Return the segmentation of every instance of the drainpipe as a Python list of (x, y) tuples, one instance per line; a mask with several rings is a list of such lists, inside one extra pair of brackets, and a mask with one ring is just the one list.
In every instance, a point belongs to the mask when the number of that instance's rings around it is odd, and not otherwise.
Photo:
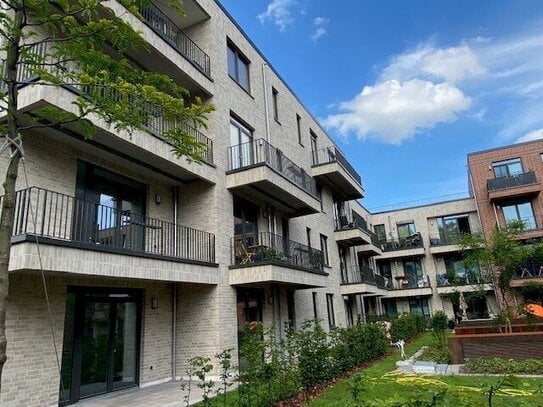
[[(172, 355), (171, 366), (172, 381), (175, 381), (177, 376), (176, 369), (176, 356), (177, 348), (176, 344), (177, 332), (177, 283), (174, 282), (172, 289), (172, 346), (171, 351)], [(178, 186), (173, 186), (173, 199), (174, 203), (173, 207), (174, 227), (173, 239), (174, 247), (174, 255), (177, 255), (178, 249), (178, 210), (178, 202), (179, 190)]]
[(270, 134), (269, 117), (268, 94), (268, 88), (266, 70), (268, 63), (266, 62), (262, 64), (262, 73), (264, 92), (264, 98), (265, 116), (266, 136), (266, 140), (269, 144), (270, 140)]

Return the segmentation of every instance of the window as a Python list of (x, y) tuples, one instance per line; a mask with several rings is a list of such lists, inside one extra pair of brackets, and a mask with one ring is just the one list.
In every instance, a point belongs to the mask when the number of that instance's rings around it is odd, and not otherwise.
[(392, 278), (391, 265), (392, 264), (388, 261), (381, 261), (377, 263), (378, 265), (378, 270), (380, 275), (384, 277), (391, 278)]
[(311, 144), (312, 160), (312, 164), (317, 166), (318, 162), (318, 154), (317, 149), (318, 151), (317, 142), (317, 136), (314, 132), (310, 130), (310, 140)]
[(403, 283), (403, 287), (400, 288), (414, 288), (427, 287), (428, 283), (427, 278), (423, 275), (423, 271), (420, 259), (416, 259), (404, 260), (403, 263), (404, 275)]
[(314, 315), (314, 319), (317, 320), (318, 318), (317, 298), (317, 292), (312, 292), (313, 310)]
[(386, 236), (385, 225), (383, 224), (377, 224), (379, 225), (374, 225), (374, 231), (378, 238), (380, 242), (386, 241)]
[(321, 233), (320, 238), (321, 249), (323, 256), (324, 265), (328, 266), (329, 264), (329, 260), (327, 242), (327, 236), (326, 236), (322, 234)]
[(333, 298), (333, 294), (326, 293), (327, 304), (328, 320), (329, 324), (329, 328), (331, 329), (335, 328), (335, 318), (334, 311)]
[(465, 215), (452, 216), (448, 217), (442, 217), (437, 219), (438, 227), (440, 236), (441, 244), (454, 244), (459, 237), (463, 234), (467, 234), (471, 233), (469, 222), (469, 215), (465, 214)]
[(507, 225), (511, 224), (513, 222), (522, 222), (525, 230), (529, 230), (536, 229), (537, 225), (535, 219), (531, 202), (525, 202), (521, 203), (518, 203), (502, 207), (504, 218)]
[(438, 275), (438, 284), (443, 285), (452, 285), (473, 284), (480, 283), (480, 273), (478, 265), (467, 266), (462, 256), (458, 254), (452, 254), (444, 257), (446, 273), (443, 277)]
[(273, 110), (274, 118), (277, 122), (279, 120), (278, 109), (278, 91), (274, 88), (272, 88), (272, 98)]
[(407, 222), (403, 223), (398, 223), (397, 226), (398, 236), (400, 240), (404, 239), (413, 235), (416, 233), (415, 225), (414, 222)]
[(323, 186), (319, 183), (316, 183), (317, 196), (320, 198), (320, 206), (321, 212), (324, 212), (324, 204), (322, 194), (323, 190)]
[(411, 299), (409, 300), (410, 312), (411, 314), (422, 315), (429, 317), (430, 315), (429, 307), (427, 299)]
[(513, 159), (504, 161), (496, 162), (492, 164), (493, 169), (495, 178), (508, 177), (517, 175), (523, 173), (523, 170), (521, 161), (518, 157), (517, 159)]
[(303, 146), (302, 134), (301, 127), (301, 117), (297, 114), (296, 113), (297, 129), (298, 137), (298, 141), (301, 146)]
[(233, 79), (243, 88), (248, 92), (250, 91), (249, 76), (249, 66), (250, 62), (233, 44), (229, 43), (228, 46), (228, 70), (229, 76)]
[(307, 227), (306, 229), (307, 245), (310, 249), (311, 247), (311, 228)]
[(229, 158), (229, 168), (230, 170), (244, 167), (252, 164), (254, 159), (253, 154), (253, 149), (251, 143), (253, 138), (252, 131), (235, 119), (231, 117), (230, 122), (230, 134), (231, 144)]

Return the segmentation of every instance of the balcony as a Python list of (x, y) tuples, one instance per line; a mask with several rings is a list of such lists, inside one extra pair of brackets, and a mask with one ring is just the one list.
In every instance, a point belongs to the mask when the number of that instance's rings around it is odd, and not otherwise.
[(516, 288), (523, 287), (533, 285), (541, 285), (543, 282), (543, 266), (536, 262), (530, 263), (518, 267), (510, 281), (510, 288)]
[(437, 275), (437, 289), (439, 294), (447, 294), (457, 292), (468, 292), (477, 291), (482, 288), (486, 291), (492, 290), (492, 278), (490, 274), (481, 272), (477, 267), (477, 270), (468, 270), (460, 273), (453, 271)]
[(534, 171), (528, 171), (530, 172), (521, 173), (512, 176), (489, 179), (487, 183), (488, 196), (490, 201), (513, 197), (516, 197), (532, 195), (538, 195), (541, 191), (541, 185), (537, 179)]
[(345, 215), (339, 215), (335, 220), (335, 230), (334, 234), (336, 242), (339, 244), (350, 247), (355, 246), (361, 246), (359, 251), (378, 255), (382, 253), (381, 244), (376, 234), (370, 230), (365, 220), (354, 211)]
[(285, 154), (262, 138), (227, 148), (228, 166), (226, 181), (226, 187), (239, 195), (254, 202), (269, 203), (273, 205), (279, 210), (293, 217), (306, 215), (320, 212), (321, 204), (315, 181), (307, 172), (284, 155)]
[(237, 236), (231, 239), (230, 285), (252, 286), (267, 283), (277, 283), (286, 284), (296, 288), (326, 287), (327, 283), (327, 273), (324, 272), (323, 255), (321, 251), (302, 244), (268, 232), (261, 232), (256, 240), (254, 236)]
[(363, 198), (364, 190), (362, 186), (361, 177), (343, 155), (336, 147), (329, 147), (312, 152), (312, 173), (313, 177), (323, 184), (331, 188), (336, 196), (344, 200), (350, 200)]
[[(39, 243), (44, 265), (52, 271), (118, 277), (145, 278), (158, 280), (217, 283), (215, 256), (215, 236), (210, 233), (104, 205), (36, 187), (17, 191), (12, 239), (13, 261), (10, 265), (10, 269), (38, 269), (35, 241)], [(180, 268), (178, 263), (187, 263)]]
[(450, 232), (446, 233), (441, 233), (438, 235), (430, 236), (429, 240), (430, 244), (430, 249), (431, 253), (435, 255), (440, 254), (460, 251), (462, 250), (458, 243), (461, 238), (463, 234), (459, 232)]
[(362, 265), (349, 265), (341, 264), (342, 274), (342, 278), (341, 289), (342, 295), (362, 294), (385, 295), (387, 283), (386, 278), (378, 274), (372, 268)]
[[(85, 149), (92, 148), (114, 154), (120, 157), (126, 157), (130, 161), (142, 164), (164, 174), (174, 174), (183, 182), (192, 181), (198, 178), (215, 184), (216, 176), (213, 163), (213, 141), (199, 131), (185, 124), (180, 125), (170, 118), (157, 106), (148, 102), (140, 102), (133, 100), (133, 115), (146, 118), (142, 128), (129, 131), (119, 131), (94, 115), (89, 117), (95, 126), (95, 135), (88, 141), (76, 126), (51, 127), (51, 131), (55, 136), (72, 143), (75, 139), (85, 143)], [(50, 105), (67, 112), (78, 113), (75, 103), (78, 97), (92, 94), (97, 100), (104, 98), (116, 100), (129, 97), (109, 88), (106, 95), (103, 87), (90, 85), (65, 85), (61, 87), (33, 86), (39, 79), (28, 66), (22, 65), (18, 72), (17, 80), (21, 83), (19, 93), (19, 109), (30, 114), (34, 111)], [(182, 128), (198, 143), (196, 147), (205, 165), (201, 165), (174, 154), (165, 134), (176, 128)], [(34, 48), (32, 52), (42, 57), (48, 53), (46, 47), (42, 45)], [(66, 69), (78, 69), (74, 65)], [(43, 69), (49, 68), (44, 64)]]
[(211, 74), (210, 57), (184, 33), (178, 25), (160, 9), (151, 2), (144, 7), (140, 5), (139, 12), (147, 25), (174, 49), (201, 72), (205, 75), (210, 78)]
[(424, 256), (425, 252), (423, 240), (420, 233), (415, 233), (415, 234), (406, 238), (396, 239), (392, 239), (381, 242), (383, 253), (380, 258), (384, 259), (408, 257), (413, 256)]
[(432, 289), (430, 283), (429, 275), (418, 276), (414, 275), (397, 275), (392, 280), (388, 287), (388, 291), (386, 295), (387, 298), (404, 298), (416, 296), (432, 296)]

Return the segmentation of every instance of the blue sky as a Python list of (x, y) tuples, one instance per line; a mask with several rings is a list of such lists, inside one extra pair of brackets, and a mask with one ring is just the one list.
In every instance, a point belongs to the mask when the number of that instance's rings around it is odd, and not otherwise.
[(223, 4), (337, 142), (361, 174), (366, 192), (363, 204), (370, 209), (401, 202), (467, 191), (466, 153), (543, 136), (543, 2), (539, 0), (493, 1), (466, 1), (402, 0), (392, 1), (346, 0), (333, 2), (321, 0), (220, 0)]

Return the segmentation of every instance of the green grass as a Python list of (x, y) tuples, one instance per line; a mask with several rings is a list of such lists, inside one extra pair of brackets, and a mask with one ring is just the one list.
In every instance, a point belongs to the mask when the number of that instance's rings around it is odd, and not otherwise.
[[(388, 372), (395, 370), (395, 362), (399, 359), (397, 351), (362, 371), (364, 382), (362, 393), (363, 406), (369, 405), (384, 406), (390, 405), (385, 403), (379, 404), (377, 400), (404, 400), (406, 396), (415, 399), (429, 398), (433, 393), (445, 388), (448, 394), (445, 399), (436, 405), (441, 406), (468, 406), (477, 407), (488, 406), (486, 391), (501, 378), (497, 377), (465, 376), (425, 376), (429, 379), (441, 381), (441, 385), (433, 382), (426, 383), (417, 381), (402, 383), (406, 376), (396, 376), (382, 377)], [(532, 396), (511, 396), (499, 395), (494, 398), (493, 407), (505, 407), (520, 406), (543, 407), (543, 394), (537, 393), (538, 389), (543, 389), (543, 379), (527, 379), (521, 378), (516, 388), (534, 393)], [(350, 381), (346, 378), (309, 403), (309, 407), (347, 407), (355, 405), (352, 398)], [(406, 346), (406, 354), (409, 356), (416, 352), (421, 346), (428, 345), (432, 342), (431, 334), (425, 334)], [(458, 386), (465, 386), (472, 389), (463, 389)]]

